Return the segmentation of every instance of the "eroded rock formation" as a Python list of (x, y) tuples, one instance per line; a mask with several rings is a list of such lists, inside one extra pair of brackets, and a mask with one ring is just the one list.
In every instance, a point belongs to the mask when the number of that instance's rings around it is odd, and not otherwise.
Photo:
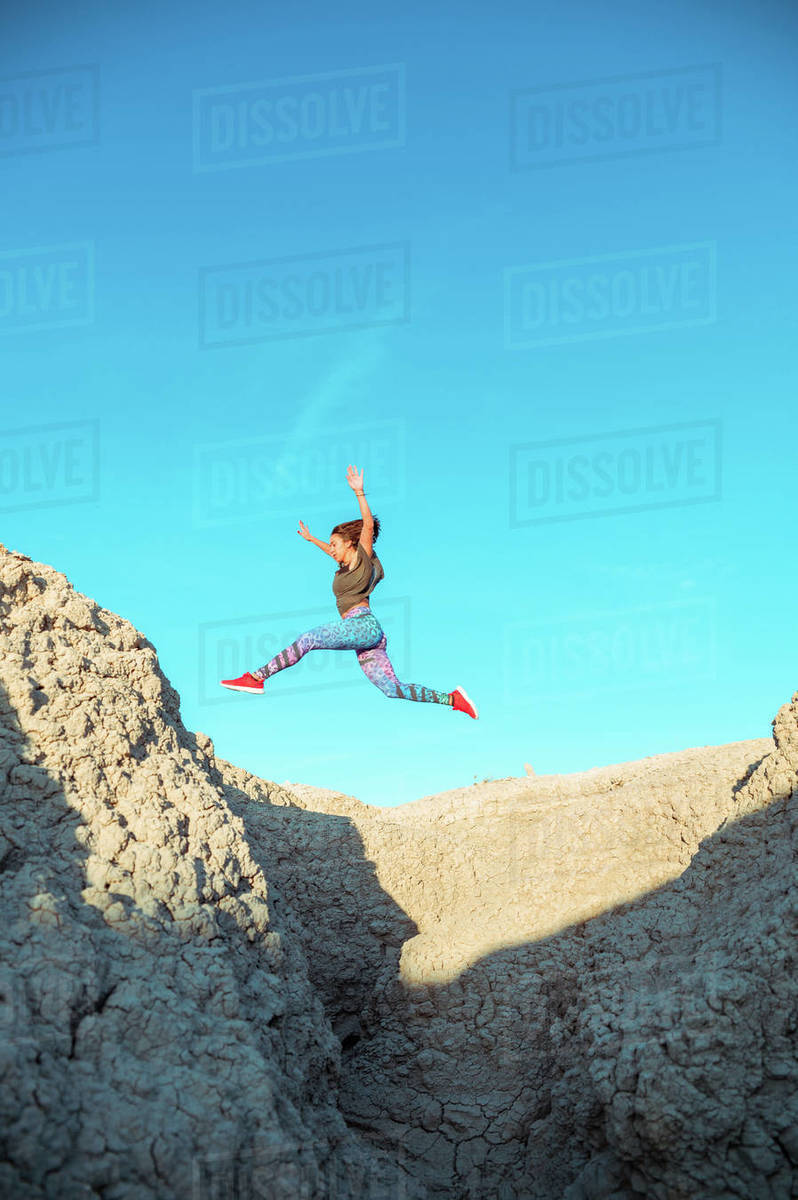
[(288, 932), (292, 920), (251, 852), (246, 830), (211, 779), (207, 739), (187, 733), (180, 720), (177, 694), (161, 673), (153, 645), (127, 622), (74, 592), (62, 574), (0, 549), (2, 644), (0, 707), (2, 939), (2, 1055), (0, 1196), (119, 1200), (268, 1195), (280, 1200), (332, 1190), (347, 1178), (385, 1182), (396, 1171), (348, 1128), (336, 1104), (340, 1049), (309, 976), (300, 938)]
[(182, 727), (177, 694), (162, 674), (153, 645), (127, 622), (74, 591), (63, 574), (0, 547), (2, 670), (0, 677), (2, 1137), (0, 1196), (228, 1200), (406, 1200), (422, 1196), (480, 1200), (596, 1200), (790, 1197), (798, 1193), (798, 1063), (796, 1059), (796, 830), (798, 806), (798, 693), (778, 710), (772, 738), (683, 751), (567, 776), (535, 776), (491, 782), (385, 810), (301, 784), (279, 786), (216, 758), (210, 738)]

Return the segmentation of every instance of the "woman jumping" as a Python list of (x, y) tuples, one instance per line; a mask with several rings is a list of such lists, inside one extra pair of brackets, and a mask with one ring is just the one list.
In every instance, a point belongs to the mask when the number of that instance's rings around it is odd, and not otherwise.
[(347, 471), (347, 481), (359, 500), (361, 519), (338, 524), (332, 531), (329, 544), (323, 543), (311, 535), (304, 523), (300, 521), (299, 535), (322, 549), (340, 564), (333, 577), (333, 590), (341, 619), (312, 628), (262, 666), (235, 679), (220, 681), (223, 686), (233, 690), (263, 693), (265, 680), (280, 671), (295, 664), (309, 651), (323, 648), (356, 651), (358, 662), (368, 679), (388, 697), (447, 705), (476, 719), (479, 714), (462, 687), (448, 693), (421, 685), (399, 682), (386, 652), (387, 639), (377, 618), (370, 609), (368, 596), (384, 577), (383, 567), (372, 549), (380, 530), (379, 519), (372, 516), (363, 489), (363, 472), (350, 465)]

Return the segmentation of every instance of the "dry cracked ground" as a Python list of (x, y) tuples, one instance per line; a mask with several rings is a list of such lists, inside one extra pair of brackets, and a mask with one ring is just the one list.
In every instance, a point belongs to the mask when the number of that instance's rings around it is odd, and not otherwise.
[(129, 623), (73, 589), (64, 574), (0, 546), (0, 904), (1, 1197), (5, 1200), (423, 1200), (606, 1200), (785, 1199), (798, 1195), (798, 1062), (796, 1058), (796, 829), (798, 822), (798, 692), (778, 709), (771, 738), (697, 748), (572, 775), (494, 781), (386, 810), (301, 785), (279, 786), (216, 758), (209, 737), (187, 731), (153, 645)]

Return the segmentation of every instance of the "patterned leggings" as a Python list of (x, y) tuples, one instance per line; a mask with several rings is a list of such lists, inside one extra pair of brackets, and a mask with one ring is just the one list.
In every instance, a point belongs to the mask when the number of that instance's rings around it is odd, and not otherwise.
[(261, 667), (251, 672), (254, 677), (265, 679), (285, 668), (295, 665), (308, 651), (322, 648), (356, 650), (359, 664), (367, 677), (388, 697), (451, 705), (450, 693), (415, 684), (403, 683), (398, 680), (386, 651), (387, 640), (380, 623), (367, 604), (354, 607), (346, 617), (316, 627), (304, 633), (289, 647), (279, 653)]

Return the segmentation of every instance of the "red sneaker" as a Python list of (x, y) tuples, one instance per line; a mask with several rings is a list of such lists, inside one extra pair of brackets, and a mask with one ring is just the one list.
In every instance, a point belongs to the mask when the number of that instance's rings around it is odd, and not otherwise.
[(456, 711), (462, 711), (476, 719), (478, 718), (478, 712), (475, 706), (466, 693), (461, 687), (457, 687), (451, 694), (452, 706)]
[(220, 681), (221, 685), (233, 690), (257, 693), (262, 693), (264, 688), (264, 680), (255, 677), (246, 671), (242, 676), (234, 679), (224, 680)]

